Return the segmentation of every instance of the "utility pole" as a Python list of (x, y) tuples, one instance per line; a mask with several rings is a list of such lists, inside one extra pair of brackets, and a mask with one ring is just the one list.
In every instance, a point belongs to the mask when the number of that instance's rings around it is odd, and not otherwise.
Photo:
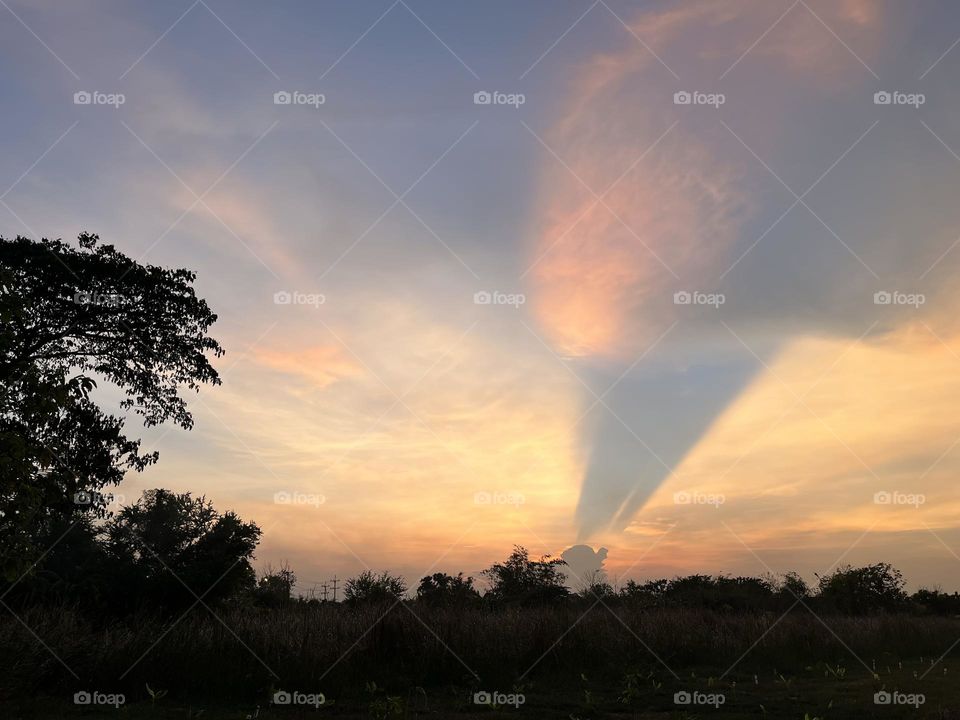
[(326, 602), (328, 597), (328, 583), (324, 581), (321, 585), (323, 598), (323, 602)]
[(333, 602), (337, 602), (337, 587), (338, 579), (335, 574), (332, 580), (333, 594)]

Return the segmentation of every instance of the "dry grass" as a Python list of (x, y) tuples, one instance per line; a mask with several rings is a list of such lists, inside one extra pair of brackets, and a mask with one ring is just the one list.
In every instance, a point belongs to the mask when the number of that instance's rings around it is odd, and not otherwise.
[(766, 678), (823, 672), (828, 665), (874, 685), (873, 673), (896, 673), (905, 658), (922, 668), (941, 655), (960, 634), (960, 619), (907, 616), (817, 618), (802, 608), (786, 616), (727, 614), (698, 610), (640, 610), (594, 606), (500, 610), (430, 609), (411, 604), (389, 609), (298, 606), (280, 610), (230, 609), (219, 613), (221, 622), (197, 608), (177, 623), (146, 618), (97, 626), (71, 612), (34, 611), (21, 617), (80, 679), (79, 683), (27, 629), (9, 614), (0, 623), (0, 701), (39, 695), (67, 697), (78, 688), (125, 693), (129, 698), (143, 698), (145, 685), (169, 691), (169, 700), (234, 704), (263, 703), (274, 688), (322, 691), (344, 709), (376, 701), (379, 692), (365, 689), (371, 681), (410, 704), (411, 694), (454, 697), (467, 710), (466, 700), (474, 690), (519, 688), (535, 693), (554, 687), (562, 694), (604, 689), (614, 700), (631, 672), (641, 679), (644, 693), (658, 685), (681, 687), (692, 675), (744, 682), (756, 674)]

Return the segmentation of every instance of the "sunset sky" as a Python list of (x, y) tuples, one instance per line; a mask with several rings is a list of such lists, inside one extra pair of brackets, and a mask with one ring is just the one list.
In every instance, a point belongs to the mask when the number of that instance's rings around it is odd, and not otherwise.
[[(867, 0), (547, 0), (464, 2), (429, 0), (231, 1), (0, 0), (3, 116), (0, 234), (72, 239), (86, 229), (142, 262), (197, 270), (197, 291), (220, 317), (212, 332), (228, 351), (216, 364), (224, 383), (190, 399), (194, 430), (127, 424), (161, 460), (119, 488), (129, 501), (151, 486), (195, 492), (263, 527), (257, 567), (289, 560), (306, 592), (315, 582), (371, 568), (398, 571), (414, 582), (428, 571), (477, 573), (521, 543), (537, 556), (581, 543), (608, 548), (606, 568), (614, 578), (650, 578), (692, 572), (750, 574), (796, 570), (810, 581), (839, 563), (891, 562), (917, 585), (960, 589), (960, 334), (956, 274), (960, 266), (960, 8), (947, 0), (910, 3)], [(285, 91), (300, 102), (275, 103)]]

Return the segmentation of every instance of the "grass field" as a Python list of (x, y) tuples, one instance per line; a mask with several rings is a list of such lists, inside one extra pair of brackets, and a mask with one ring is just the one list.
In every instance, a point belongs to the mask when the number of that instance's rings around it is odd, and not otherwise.
[[(960, 655), (941, 658), (960, 637), (960, 619), (903, 615), (819, 618), (801, 607), (787, 614), (750, 615), (679, 609), (649, 610), (593, 605), (492, 611), (435, 609), (404, 603), (389, 609), (297, 606), (279, 610), (236, 609), (213, 615), (196, 609), (179, 621), (146, 618), (98, 627), (69, 612), (34, 612), (22, 616), (37, 636), (9, 614), (0, 624), (0, 713), (4, 718), (116, 717), (138, 718), (292, 718), (321, 716), (380, 719), (417, 717), (642, 718), (943, 718), (960, 717)], [(318, 707), (270, 706), (276, 691), (323, 694), (325, 702)], [(74, 692), (123, 693), (125, 702), (120, 708), (72, 704)], [(476, 705), (475, 692), (523, 696), (522, 704)], [(875, 704), (877, 692), (899, 693), (892, 704)], [(699, 693), (691, 705), (676, 704), (675, 693)]]

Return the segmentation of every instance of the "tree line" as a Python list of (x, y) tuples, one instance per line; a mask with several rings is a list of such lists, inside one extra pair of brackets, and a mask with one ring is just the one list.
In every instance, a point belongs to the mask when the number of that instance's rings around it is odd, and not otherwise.
[[(295, 574), (288, 566), (256, 576), (251, 562), (262, 530), (231, 512), (219, 513), (206, 498), (157, 489), (111, 514), (107, 488), (118, 485), (129, 471), (141, 471), (158, 460), (158, 454), (141, 452), (141, 440), (125, 435), (126, 421), (138, 415), (146, 427), (169, 422), (189, 430), (194, 422), (183, 394), (221, 381), (209, 358), (223, 355), (222, 346), (207, 333), (218, 318), (194, 291), (194, 272), (141, 264), (85, 232), (75, 247), (60, 240), (0, 239), (0, 598), (19, 606), (68, 604), (113, 615), (150, 608), (170, 613), (199, 604), (245, 603), (266, 608), (318, 602), (295, 597)], [(437, 573), (421, 578), (409, 601), (406, 580), (388, 572), (365, 572), (345, 582), (344, 606), (411, 601), (427, 605), (507, 607), (602, 601), (607, 604), (629, 603), (645, 607), (697, 607), (723, 611), (781, 611), (808, 604), (843, 613), (911, 611), (960, 615), (960, 597), (925, 588), (908, 596), (901, 573), (887, 564), (839, 568), (810, 587), (795, 573), (776, 578), (695, 575), (613, 586), (598, 576), (571, 588), (560, 558), (532, 559), (526, 549), (516, 546), (509, 556), (480, 573), (487, 587), (481, 592), (472, 576)], [(104, 411), (92, 396), (101, 381), (123, 392), (119, 415)]]
[(7, 602), (19, 607), (73, 607), (99, 617), (113, 617), (141, 612), (180, 613), (199, 603), (281, 609), (325, 604), (353, 608), (410, 602), (430, 607), (503, 609), (601, 603), (646, 608), (693, 608), (724, 612), (785, 612), (805, 605), (817, 610), (851, 615), (902, 612), (960, 615), (960, 595), (925, 588), (908, 595), (902, 573), (888, 564), (837, 568), (810, 586), (797, 573), (762, 577), (693, 575), (644, 581), (630, 580), (614, 588), (601, 573), (582, 580), (565, 571), (565, 561), (547, 556), (532, 559), (527, 549), (516, 545), (507, 558), (481, 571), (479, 578), (436, 572), (421, 578), (416, 588), (409, 588), (405, 577), (385, 571), (365, 571), (345, 581), (342, 603), (298, 597), (296, 573), (287, 564), (256, 574), (252, 562), (262, 532), (255, 522), (246, 522), (232, 512), (219, 513), (207, 499), (156, 488), (103, 521), (84, 516), (64, 528), (62, 523), (50, 528), (53, 543), (33, 572), (12, 582), (0, 583)]

